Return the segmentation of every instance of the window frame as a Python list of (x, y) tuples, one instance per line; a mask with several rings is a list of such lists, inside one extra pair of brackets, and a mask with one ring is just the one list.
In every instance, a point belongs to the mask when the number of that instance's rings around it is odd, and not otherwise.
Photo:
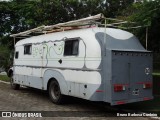
[[(63, 56), (67, 57), (68, 56), (78, 56), (79, 54), (79, 43), (80, 39), (78, 38), (68, 38), (70, 39), (65, 39), (64, 44), (64, 49)], [(72, 54), (67, 54), (65, 53), (66, 49), (66, 42), (73, 42), (71, 43), (72, 45), (72, 51), (71, 52)], [(76, 41), (78, 42), (77, 48), (78, 46), (77, 50), (78, 48), (77, 53), (78, 54), (73, 54), (73, 53), (74, 44), (73, 46), (75, 40)]]
[(19, 51), (15, 51), (15, 59), (18, 59), (19, 57)]
[[(31, 55), (32, 53), (32, 44), (25, 44), (24, 47), (24, 55)], [(27, 49), (27, 47), (29, 47), (28, 51), (29, 49), (29, 53), (26, 49)]]

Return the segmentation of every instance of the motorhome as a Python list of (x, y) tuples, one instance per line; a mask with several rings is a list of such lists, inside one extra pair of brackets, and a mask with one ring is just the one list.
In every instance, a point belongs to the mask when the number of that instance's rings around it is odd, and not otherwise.
[[(52, 102), (59, 104), (63, 102), (65, 96), (72, 96), (93, 101), (101, 101), (110, 103), (112, 105), (117, 105), (153, 99), (152, 92), (152, 53), (144, 48), (136, 37), (131, 33), (120, 29), (104, 27), (99, 27), (96, 25), (86, 25), (77, 30), (76, 27), (71, 26), (70, 23), (76, 23), (72, 21), (64, 24), (59, 24), (55, 26), (45, 26), (36, 28), (29, 31), (11, 35), (13, 38), (22, 37), (34, 32), (45, 32), (43, 34), (22, 39), (15, 44), (15, 55), (13, 65), (13, 69), (10, 69), (9, 74), (11, 77), (11, 86), (15, 89), (19, 89), (20, 85), (27, 86), (43, 90), (48, 90)], [(78, 22), (91, 21), (91, 17), (88, 18)], [(57, 30), (57, 26), (62, 29)], [(66, 30), (61, 28), (66, 28)]]

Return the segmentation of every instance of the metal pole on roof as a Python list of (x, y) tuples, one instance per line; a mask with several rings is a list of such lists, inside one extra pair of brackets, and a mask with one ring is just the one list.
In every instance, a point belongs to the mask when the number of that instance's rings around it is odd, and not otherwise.
[(15, 55), (16, 53), (15, 48), (16, 50), (15, 45), (15, 40), (16, 38), (14, 36), (13, 40), (14, 38), (14, 49), (13, 62), (13, 75), (15, 74), (14, 70), (15, 72)]
[(13, 38), (14, 40), (14, 49), (15, 47), (15, 37)]
[(146, 51), (148, 48), (148, 27), (146, 27)]
[(106, 17), (105, 20), (105, 25), (104, 38), (104, 56), (106, 56), (106, 48), (105, 50), (106, 46)]

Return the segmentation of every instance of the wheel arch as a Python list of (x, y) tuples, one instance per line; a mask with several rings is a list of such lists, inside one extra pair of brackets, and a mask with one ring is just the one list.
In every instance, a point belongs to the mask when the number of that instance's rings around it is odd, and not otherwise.
[(43, 79), (44, 81), (44, 90), (48, 90), (49, 85), (52, 80), (56, 80), (58, 83), (60, 87), (61, 93), (65, 95), (68, 95), (68, 90), (67, 83), (64, 77), (59, 71), (55, 70), (48, 69), (50, 70), (46, 70), (44, 73)]

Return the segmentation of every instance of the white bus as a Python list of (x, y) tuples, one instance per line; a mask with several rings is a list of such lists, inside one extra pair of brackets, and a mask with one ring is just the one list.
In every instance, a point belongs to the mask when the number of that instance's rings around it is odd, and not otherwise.
[(112, 105), (116, 105), (129, 103), (141, 101), (149, 100), (153, 99), (152, 92), (152, 55), (150, 51), (145, 50), (138, 40), (133, 34), (122, 30), (118, 29), (93, 26), (91, 27), (85, 27), (81, 29), (74, 29), (65, 31), (65, 30), (31, 37), (23, 39), (19, 41), (15, 44), (15, 55), (14, 60), (13, 69), (10, 69), (9, 74), (11, 77), (11, 84), (12, 88), (17, 89), (22, 85), (31, 87), (43, 90), (48, 90), (50, 97), (53, 103), (59, 104), (65, 100), (63, 96), (73, 96), (93, 101), (102, 101), (110, 103)]

